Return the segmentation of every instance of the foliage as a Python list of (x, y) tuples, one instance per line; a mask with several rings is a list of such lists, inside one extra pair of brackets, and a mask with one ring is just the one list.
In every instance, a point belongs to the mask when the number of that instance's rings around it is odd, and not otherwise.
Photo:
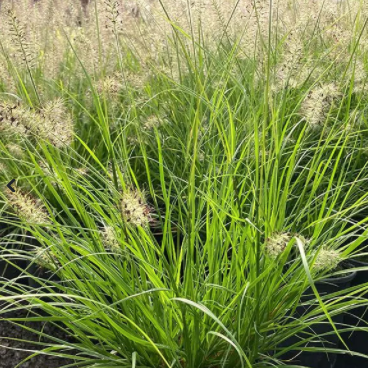
[[(282, 343), (303, 330), (310, 332), (310, 341), (316, 340), (312, 327), (319, 322), (333, 323), (334, 332), (354, 327), (334, 325), (331, 317), (368, 303), (360, 297), (368, 285), (351, 288), (329, 295), (319, 295), (314, 284), (328, 275), (340, 276), (352, 271), (334, 266), (361, 251), (367, 234), (367, 153), (365, 29), (366, 8), (357, 2), (299, 4), (295, 2), (237, 2), (225, 9), (219, 2), (193, 2), (194, 8), (187, 8), (187, 2), (143, 3), (125, 8), (116, 1), (95, 1), (87, 8), (76, 9), (72, 2), (58, 3), (50, 0), (25, 8), (25, 2), (15, 5), (3, 4), (0, 15), (2, 61), (0, 119), (2, 184), (16, 178), (16, 193), (2, 189), (2, 222), (8, 225), (2, 237), (2, 259), (14, 265), (18, 259), (28, 260), (30, 266), (21, 273), (40, 285), (36, 288), (2, 279), (2, 301), (8, 302), (0, 313), (19, 308), (31, 311), (26, 320), (46, 320), (67, 331), (72, 340), (64, 342), (48, 336), (55, 343), (42, 346), (45, 354), (72, 357), (77, 367), (282, 367), (284, 352), (306, 348), (296, 344), (284, 347)], [(313, 303), (314, 308), (295, 320), (297, 306)], [(300, 296), (312, 285), (315, 299), (304, 302)], [(41, 272), (31, 272), (35, 264)]]

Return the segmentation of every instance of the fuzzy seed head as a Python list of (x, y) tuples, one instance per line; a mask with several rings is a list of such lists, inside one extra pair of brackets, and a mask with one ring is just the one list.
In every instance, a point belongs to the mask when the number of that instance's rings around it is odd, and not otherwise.
[(60, 264), (55, 255), (48, 250), (40, 247), (35, 251), (34, 255), (34, 259), (37, 264), (42, 268), (45, 268), (55, 270)]
[(304, 100), (301, 107), (301, 111), (310, 127), (315, 127), (322, 124), (324, 122), (332, 104), (340, 95), (336, 85), (332, 84), (328, 84), (323, 86), (313, 89)]
[(26, 136), (30, 132), (32, 121), (33, 115), (29, 108), (26, 108), (18, 104), (13, 104), (6, 102), (0, 102), (0, 132), (3, 132), (7, 134), (18, 134), (22, 136)]
[(266, 239), (265, 250), (266, 254), (272, 259), (276, 259), (285, 249), (288, 244), (292, 238), (292, 234), (286, 232), (284, 233), (275, 233)]
[(8, 170), (7, 165), (1, 162), (0, 163), (0, 172), (1, 174), (5, 174)]
[(150, 213), (150, 208), (147, 204), (144, 194), (139, 192), (138, 190), (128, 190), (123, 193), (121, 203), (121, 211), (123, 218), (126, 222), (130, 223), (136, 226), (147, 226), (151, 220)]
[(102, 234), (103, 244), (106, 250), (108, 250), (114, 252), (121, 252), (121, 250), (119, 242), (117, 239), (117, 235), (116, 230), (113, 226), (107, 226), (103, 229)]
[(105, 94), (110, 97), (116, 97), (121, 89), (123, 84), (119, 81), (122, 79), (117, 76), (109, 76), (104, 79), (98, 82), (96, 87), (97, 93), (101, 95)]
[(38, 138), (47, 140), (56, 147), (61, 147), (71, 144), (73, 137), (73, 126), (71, 117), (67, 112), (61, 98), (53, 101), (48, 102), (40, 111), (36, 111), (18, 104), (0, 103), (0, 131), (4, 131), (10, 133), (25, 136), (30, 134)]
[(143, 128), (146, 130), (153, 130), (154, 128), (158, 128), (161, 124), (161, 123), (160, 119), (156, 116), (154, 115), (150, 115), (152, 116), (149, 116), (145, 122), (144, 121)]
[(8, 144), (6, 147), (9, 152), (12, 156), (16, 158), (20, 158), (24, 157), (24, 152), (21, 146), (20, 146), (16, 144)]
[(310, 244), (311, 240), (312, 239), (306, 238), (302, 235), (295, 233), (293, 234), (291, 234), (295, 237), (299, 239), (302, 243), (304, 247), (308, 246)]
[(35, 133), (42, 138), (47, 140), (55, 146), (60, 148), (71, 144), (73, 137), (73, 124), (71, 116), (68, 113), (65, 107), (64, 102), (60, 99), (56, 99), (45, 104), (45, 105), (40, 112), (40, 118), (35, 125)]
[(321, 249), (317, 255), (314, 263), (313, 268), (318, 272), (335, 269), (342, 260), (340, 253), (336, 250), (328, 249)]
[(30, 42), (27, 38), (27, 34), (26, 25), (21, 21), (16, 13), (8, 6), (6, 10), (8, 28), (8, 32), (14, 52), (13, 55), (20, 65), (24, 66), (28, 69), (35, 67), (36, 51), (36, 44)]
[(40, 200), (16, 188), (14, 193), (6, 189), (7, 201), (8, 205), (12, 208), (16, 215), (24, 221), (30, 224), (41, 225), (50, 223), (50, 220), (46, 210), (42, 205)]

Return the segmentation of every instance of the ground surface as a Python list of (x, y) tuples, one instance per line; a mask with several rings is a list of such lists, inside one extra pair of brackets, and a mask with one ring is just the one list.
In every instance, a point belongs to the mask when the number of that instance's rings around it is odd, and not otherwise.
[[(3, 320), (0, 317), (0, 368), (15, 368), (27, 357), (33, 353), (29, 350), (35, 350), (35, 345), (17, 340), (39, 341), (39, 336), (25, 329)], [(58, 368), (72, 362), (68, 360), (44, 355), (38, 355), (28, 361), (23, 363), (19, 368)], [(44, 333), (52, 336), (61, 338), (65, 340), (67, 338), (62, 335), (60, 330), (50, 324), (45, 324), (41, 322), (34, 322), (32, 323), (26, 323), (28, 327), (41, 331), (43, 329)], [(335, 368), (364, 368), (358, 364), (354, 364), (354, 358), (347, 356), (339, 355), (337, 361)], [(15, 313), (12, 313), (12, 317), (21, 318), (25, 316), (25, 311), (19, 311)]]
[[(31, 350), (36, 350), (36, 345), (17, 340), (39, 341), (39, 336), (36, 334), (25, 329), (3, 320), (0, 317), (0, 368), (15, 368), (26, 358), (32, 354)], [(72, 362), (68, 360), (44, 355), (38, 355), (19, 366), (21, 368), (57, 368)], [(65, 336), (62, 336), (60, 330), (48, 323), (36, 322), (27, 323), (27, 326), (40, 331), (43, 330), (46, 334), (65, 339)], [(11, 315), (20, 318), (25, 316), (25, 312), (19, 311)]]

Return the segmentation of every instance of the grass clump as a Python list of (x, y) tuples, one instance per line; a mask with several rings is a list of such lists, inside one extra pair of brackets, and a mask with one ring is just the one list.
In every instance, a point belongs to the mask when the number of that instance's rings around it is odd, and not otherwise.
[[(354, 328), (334, 324), (331, 316), (350, 311), (356, 306), (368, 303), (357, 296), (365, 286), (342, 290), (321, 296), (313, 285), (330, 275), (341, 276), (350, 271), (334, 267), (357, 252), (367, 233), (367, 151), (365, 29), (366, 8), (359, 2), (291, 2), (242, 1), (224, 5), (220, 2), (138, 2), (133, 7), (110, 1), (93, 1), (85, 8), (73, 2), (45, 0), (34, 3), (4, 1), (0, 11), (0, 89), (1, 181), (5, 184), (16, 177), (16, 194), (2, 191), (1, 215), (8, 228), (2, 234), (2, 259), (9, 261), (20, 258), (29, 264), (20, 276), (32, 279), (32, 286), (2, 280), (2, 301), (8, 302), (0, 313), (21, 308), (29, 312), (27, 320), (48, 321), (69, 335), (67, 342), (52, 338), (52, 346), (40, 343), (42, 353), (70, 358), (77, 367), (260, 367), (282, 366), (285, 352), (307, 349), (297, 344), (284, 347), (283, 343), (300, 332), (322, 322), (332, 324), (334, 334)], [(314, 293), (314, 309), (294, 319), (296, 308), (303, 303), (301, 295), (312, 286)], [(22, 39), (14, 46), (11, 23), (1, 21), (11, 14), (21, 28)], [(19, 52), (24, 44), (31, 45), (33, 56)], [(325, 352), (347, 352), (343, 349), (324, 347)], [(305, 343), (322, 337), (309, 334)], [(45, 273), (33, 272), (34, 265)]]

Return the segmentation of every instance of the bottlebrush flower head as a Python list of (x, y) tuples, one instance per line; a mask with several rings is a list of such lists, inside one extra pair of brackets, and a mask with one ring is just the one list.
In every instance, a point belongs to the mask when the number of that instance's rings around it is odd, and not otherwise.
[(331, 83), (313, 89), (309, 93), (304, 100), (301, 106), (301, 113), (305, 118), (310, 127), (315, 127), (322, 124), (326, 118), (329, 111), (333, 102), (340, 96), (340, 92), (335, 84)]
[(120, 244), (117, 238), (117, 232), (115, 228), (111, 226), (105, 226), (105, 227), (102, 232), (103, 246), (104, 244), (105, 249), (106, 249), (113, 252), (121, 252), (121, 249)]
[(24, 151), (21, 146), (20, 146), (16, 144), (8, 144), (6, 147), (9, 152), (13, 157), (20, 158), (24, 157)]
[(7, 134), (17, 134), (22, 136), (26, 136), (30, 131), (33, 118), (33, 115), (30, 109), (22, 106), (19, 104), (14, 104), (3, 101), (0, 104), (0, 132)]
[(47, 249), (40, 247), (38, 247), (34, 253), (34, 260), (41, 268), (45, 268), (49, 269), (56, 270), (57, 268), (60, 264), (56, 256)]
[(128, 189), (122, 194), (121, 207), (121, 211), (123, 219), (128, 223), (132, 224), (136, 226), (147, 226), (151, 220), (151, 210), (146, 202), (145, 195), (137, 190)]
[(317, 272), (319, 272), (327, 270), (331, 270), (335, 269), (342, 260), (341, 256), (339, 252), (339, 251), (331, 249), (321, 249), (318, 253), (315, 260), (313, 267)]
[(7, 204), (12, 208), (16, 215), (24, 221), (30, 224), (42, 225), (50, 223), (50, 219), (46, 210), (43, 206), (40, 200), (36, 198), (30, 194), (26, 193), (21, 190), (17, 188), (14, 193), (6, 189)]
[(40, 111), (40, 115), (41, 119), (38, 120), (38, 126), (34, 123), (35, 132), (37, 132), (39, 136), (47, 140), (56, 147), (61, 147), (70, 145), (73, 139), (73, 123), (71, 115), (67, 111), (64, 102), (60, 99), (56, 99), (45, 104), (43, 108)]
[(271, 234), (271, 236), (266, 239), (265, 250), (265, 251), (269, 258), (275, 259), (283, 252), (292, 238), (291, 234), (287, 232), (283, 233), (281, 232), (278, 232)]

